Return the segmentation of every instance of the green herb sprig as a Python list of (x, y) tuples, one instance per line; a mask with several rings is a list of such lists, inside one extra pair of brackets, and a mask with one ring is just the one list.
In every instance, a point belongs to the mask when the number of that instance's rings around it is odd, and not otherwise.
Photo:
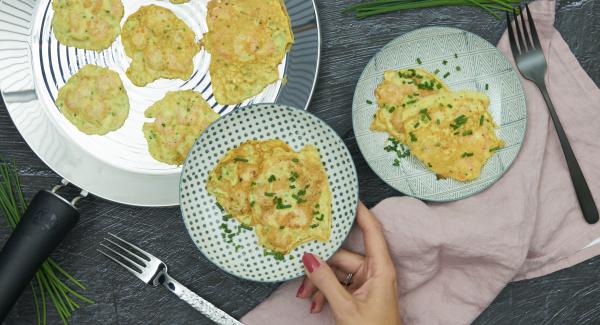
[(503, 11), (509, 12), (513, 12), (512, 4), (519, 4), (521, 0), (372, 0), (352, 5), (343, 10), (344, 13), (353, 13), (357, 19), (362, 19), (381, 14), (402, 10), (417, 9), (446, 6), (477, 6), (498, 19), (502, 19), (499, 14)]
[[(34, 278), (30, 284), (33, 295), (36, 317), (38, 325), (43, 325), (47, 324), (47, 309), (46, 302), (49, 297), (64, 325), (67, 325), (72, 313), (82, 306), (76, 300), (88, 304), (94, 304), (94, 302), (80, 293), (78, 289), (74, 289), (65, 282), (69, 282), (82, 290), (87, 289), (84, 285), (67, 272), (56, 262), (52, 258), (48, 258), (36, 273)], [(18, 174), (14, 165), (0, 161), (0, 207), (11, 229), (14, 230), (19, 222), (27, 206), (23, 194)]]

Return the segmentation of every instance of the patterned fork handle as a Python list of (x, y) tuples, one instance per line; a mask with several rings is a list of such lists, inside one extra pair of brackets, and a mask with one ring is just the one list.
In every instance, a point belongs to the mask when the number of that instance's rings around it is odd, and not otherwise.
[(187, 288), (164, 272), (163, 275), (165, 279), (162, 284), (181, 299), (210, 319), (220, 325), (244, 325), (242, 323), (199, 296)]

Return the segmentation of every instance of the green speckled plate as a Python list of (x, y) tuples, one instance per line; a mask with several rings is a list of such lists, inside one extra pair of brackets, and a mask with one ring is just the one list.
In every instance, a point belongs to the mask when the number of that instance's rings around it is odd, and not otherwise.
[[(502, 53), (494, 46), (477, 35), (459, 29), (443, 27), (429, 27), (416, 30), (402, 35), (386, 45), (373, 57), (364, 70), (359, 80), (354, 94), (352, 114), (354, 132), (361, 152), (369, 165), (381, 179), (397, 190), (405, 194), (429, 201), (450, 201), (462, 199), (482, 191), (490, 186), (502, 176), (510, 166), (519, 152), (525, 136), (527, 120), (525, 95), (517, 74)], [(462, 182), (451, 179), (440, 179), (414, 156), (400, 159), (398, 167), (393, 165), (396, 153), (384, 151), (387, 133), (371, 131), (369, 128), (377, 107), (374, 94), (374, 90), (383, 79), (384, 71), (407, 68), (420, 67), (431, 71), (440, 70), (439, 75), (449, 74), (444, 80), (452, 90), (472, 89), (486, 93), (490, 99), (490, 111), (497, 125), (497, 135), (505, 141), (505, 148), (498, 151), (485, 165), (479, 178), (468, 182)], [(417, 64), (417, 57), (421, 63)]]

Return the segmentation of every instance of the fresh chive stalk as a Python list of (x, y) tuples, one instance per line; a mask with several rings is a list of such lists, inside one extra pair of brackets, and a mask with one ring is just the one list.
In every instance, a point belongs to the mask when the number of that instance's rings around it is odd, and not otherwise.
[[(63, 324), (67, 324), (73, 312), (82, 306), (75, 299), (87, 304), (94, 304), (94, 302), (69, 286), (64, 281), (68, 281), (80, 289), (85, 290), (85, 286), (62, 268), (52, 258), (48, 258), (36, 273), (34, 279), (30, 284), (33, 295), (37, 324), (42, 325), (47, 324), (47, 310), (46, 305), (48, 296), (53, 304)], [(0, 161), (0, 207), (11, 229), (14, 230), (19, 222), (27, 206), (25, 202), (18, 174), (14, 165)]]
[(358, 19), (362, 19), (373, 16), (401, 10), (417, 9), (444, 6), (475, 6), (480, 8), (497, 18), (501, 20), (500, 12), (504, 11), (513, 12), (512, 4), (519, 4), (521, 0), (372, 0), (352, 5), (343, 10), (344, 13), (353, 13)]

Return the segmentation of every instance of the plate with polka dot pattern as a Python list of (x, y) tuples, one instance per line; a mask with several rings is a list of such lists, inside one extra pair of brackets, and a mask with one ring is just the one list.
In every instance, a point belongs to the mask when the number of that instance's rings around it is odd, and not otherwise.
[[(203, 255), (224, 271), (244, 279), (263, 282), (275, 282), (289, 280), (305, 274), (300, 256), (305, 252), (312, 252), (326, 260), (337, 251), (347, 235), (354, 221), (358, 200), (358, 182), (356, 170), (350, 153), (342, 140), (333, 129), (320, 119), (303, 110), (283, 105), (269, 104), (258, 104), (239, 109), (217, 120), (205, 130), (190, 151), (184, 165), (180, 183), (180, 206), (184, 222), (191, 238)], [(327, 173), (332, 196), (332, 224), (329, 242), (311, 241), (297, 247), (281, 259), (277, 259), (270, 255), (265, 256), (263, 247), (259, 245), (254, 231), (242, 231), (234, 237), (232, 243), (227, 243), (222, 236), (222, 224), (227, 224), (228, 228), (235, 229), (239, 223), (234, 219), (225, 220), (222, 212), (215, 199), (206, 191), (206, 184), (209, 173), (227, 151), (249, 140), (266, 140), (269, 139), (280, 139), (288, 143), (294, 150), (298, 151), (307, 144), (313, 144), (318, 148)]]

